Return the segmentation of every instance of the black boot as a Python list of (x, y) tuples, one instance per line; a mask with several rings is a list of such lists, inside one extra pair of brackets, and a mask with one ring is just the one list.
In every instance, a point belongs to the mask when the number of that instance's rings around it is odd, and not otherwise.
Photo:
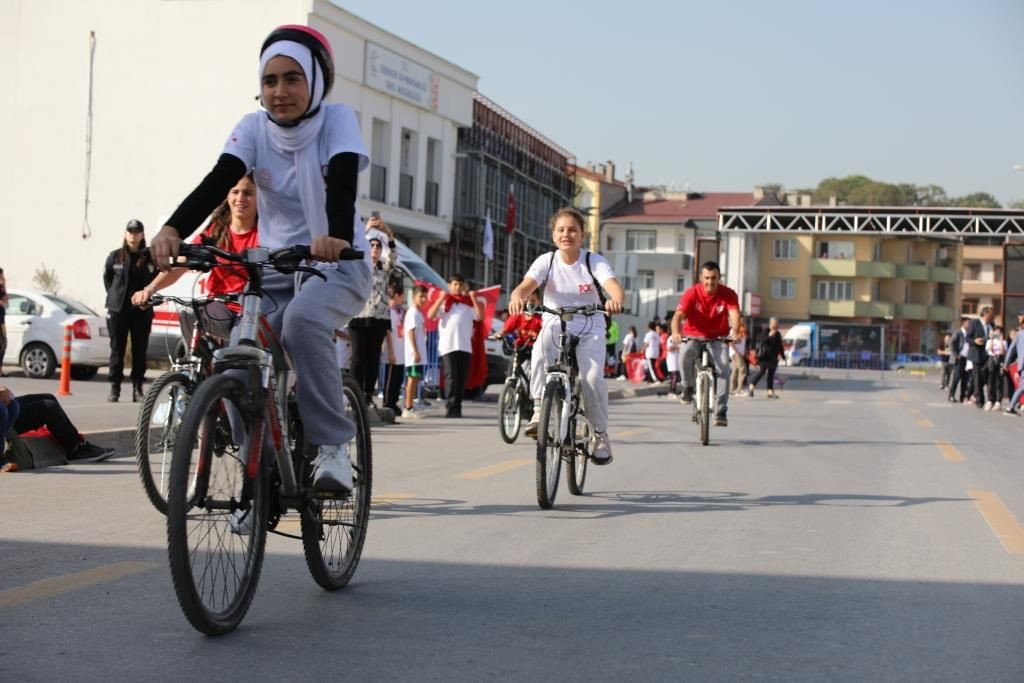
[(110, 386), (110, 392), (107, 398), (107, 402), (118, 402), (120, 394), (120, 384), (116, 384), (112, 383)]
[(140, 383), (133, 384), (132, 401), (136, 403), (144, 400), (145, 393), (143, 389), (143, 385)]

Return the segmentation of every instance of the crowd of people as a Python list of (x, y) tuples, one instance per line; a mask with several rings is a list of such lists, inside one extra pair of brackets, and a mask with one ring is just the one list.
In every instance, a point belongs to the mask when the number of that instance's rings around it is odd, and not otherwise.
[(1024, 389), (1020, 373), (1024, 360), (1024, 309), (1017, 311), (1017, 325), (1006, 335), (1003, 328), (993, 323), (993, 309), (987, 305), (981, 309), (977, 318), (963, 317), (959, 328), (943, 340), (943, 345), (939, 352), (942, 363), (941, 389), (947, 392), (948, 402), (972, 405), (986, 411), (1000, 411), (1009, 416), (1019, 416)]

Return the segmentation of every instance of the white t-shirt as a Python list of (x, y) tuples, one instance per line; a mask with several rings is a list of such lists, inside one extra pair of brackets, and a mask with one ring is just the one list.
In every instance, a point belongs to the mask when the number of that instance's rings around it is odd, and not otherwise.
[(449, 311), (444, 311), (444, 304), (441, 304), (438, 327), (439, 334), (438, 343), (439, 354), (443, 355), (456, 351), (472, 352), (472, 341), (473, 323), (475, 319), (475, 312), (474, 307), (459, 303), (453, 303)]
[(660, 355), (660, 335), (655, 331), (649, 329), (644, 338), (644, 342), (647, 346), (645, 353), (645, 358), (650, 358), (657, 359)]
[[(599, 304), (600, 298), (594, 283), (594, 279), (603, 286), (608, 280), (615, 278), (615, 274), (607, 260), (598, 253), (590, 253), (590, 268), (593, 273), (593, 279), (586, 265), (587, 250), (581, 249), (579, 257), (575, 263), (567, 265), (557, 251), (554, 256), (549, 252), (541, 255), (535, 260), (526, 273), (527, 277), (544, 286), (543, 304), (547, 307), (553, 308)], [(585, 316), (577, 315), (568, 326), (570, 333), (578, 335), (584, 330), (605, 337), (606, 322), (603, 315)], [(545, 326), (556, 321), (555, 316), (544, 313), (544, 322)]]
[(389, 307), (391, 330), (387, 333), (390, 335), (392, 347), (394, 355), (394, 363), (398, 365), (404, 364), (405, 352), (405, 337), (404, 333), (405, 313), (404, 309), (397, 309)]
[[(414, 307), (408, 310), (405, 317), (403, 328), (404, 356), (404, 362), (405, 366), (422, 365), (427, 362), (425, 319), (422, 312)], [(415, 349), (408, 336), (415, 333)], [(415, 358), (415, 350), (419, 351), (420, 359), (417, 363)]]
[(666, 368), (668, 372), (676, 372), (681, 369), (680, 362), (681, 347), (672, 344), (671, 336), (669, 336), (666, 346), (667, 346), (666, 361)]
[[(257, 200), (260, 245), (273, 249), (296, 244), (310, 244), (313, 237), (328, 234), (326, 207), (318, 225), (306, 226), (299, 194), (292, 152), (281, 151), (273, 144), (266, 126), (274, 126), (264, 111), (249, 113), (234, 127), (222, 152), (238, 157), (253, 174), (258, 189)], [(351, 108), (342, 104), (323, 104), (325, 119), (318, 138), (320, 164), (325, 175), (329, 160), (338, 154), (348, 152), (356, 154), (359, 158), (359, 171), (365, 170), (369, 163), (355, 114)], [(362, 219), (357, 210), (355, 217), (353, 247), (362, 250), (369, 257), (369, 250)]]
[(627, 333), (623, 340), (623, 353), (633, 353), (636, 351), (635, 344), (635, 335), (631, 332), (627, 332)]

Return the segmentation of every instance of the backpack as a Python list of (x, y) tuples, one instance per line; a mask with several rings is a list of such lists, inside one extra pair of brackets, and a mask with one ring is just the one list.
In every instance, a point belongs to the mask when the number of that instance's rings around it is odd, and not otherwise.
[(759, 360), (768, 359), (772, 354), (772, 350), (767, 337), (764, 337), (758, 341), (755, 347), (755, 355)]
[[(586, 252), (585, 263), (586, 267), (596, 289), (601, 307), (605, 306), (607, 299), (603, 289), (593, 273), (590, 261), (591, 252), (589, 250)], [(553, 250), (550, 257), (548, 270), (543, 281), (537, 287), (543, 287), (546, 283), (550, 275), (554, 260), (558, 252), (557, 250)], [(610, 317), (606, 312), (605, 317)]]

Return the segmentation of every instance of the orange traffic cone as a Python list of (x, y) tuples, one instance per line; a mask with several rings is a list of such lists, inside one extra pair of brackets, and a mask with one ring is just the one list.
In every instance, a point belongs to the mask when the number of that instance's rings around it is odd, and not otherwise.
[(58, 395), (63, 396), (67, 396), (71, 395), (70, 387), (71, 369), (71, 360), (72, 326), (69, 324), (65, 326), (63, 351), (61, 365), (60, 381)]

